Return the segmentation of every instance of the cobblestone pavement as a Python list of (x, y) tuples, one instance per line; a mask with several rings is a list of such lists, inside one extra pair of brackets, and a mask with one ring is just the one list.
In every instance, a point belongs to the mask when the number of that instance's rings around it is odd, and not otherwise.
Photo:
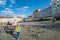
[[(32, 25), (34, 26), (25, 26), (24, 31), (23, 29), (23, 34), (25, 35), (22, 35), (23, 39), (24, 40), (60, 40), (60, 29), (59, 31), (54, 29), (55, 28), (43, 28), (41, 27), (40, 29), (40, 26)], [(35, 26), (36, 26), (36, 27), (35, 28)]]
[[(25, 25), (22, 25), (22, 27), (21, 36), (19, 40), (60, 40), (60, 30), (57, 29), (60, 29), (60, 24), (56, 25), (58, 24), (54, 24), (57, 26), (52, 27), (54, 26), (49, 27), (51, 26), (46, 26), (34, 25), (27, 25), (29, 26)], [(8, 34), (4, 31), (4, 25), (0, 25), (0, 40), (16, 40), (12, 35)]]
[(4, 31), (4, 26), (6, 25), (0, 25), (0, 40), (15, 40), (12, 35), (8, 34)]

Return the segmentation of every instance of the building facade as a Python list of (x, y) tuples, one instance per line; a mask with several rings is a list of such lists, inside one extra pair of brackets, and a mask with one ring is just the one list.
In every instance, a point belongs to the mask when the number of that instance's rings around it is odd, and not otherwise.
[(60, 0), (52, 0), (51, 4), (52, 12), (52, 16), (56, 17), (60, 16)]
[(52, 16), (52, 10), (50, 5), (48, 8), (38, 11), (40, 10), (38, 9), (33, 12), (33, 17), (32, 15), (33, 20), (39, 20), (43, 18), (50, 17)]
[(34, 11), (32, 16), (33, 20), (39, 20), (40, 13), (40, 9), (38, 9)]
[(38, 9), (34, 11), (32, 16), (27, 18), (27, 20), (39, 20), (43, 18), (47, 18), (52, 19), (54, 17), (60, 17), (60, 0), (52, 0), (51, 3), (52, 4), (48, 7), (42, 10)]
[(20, 16), (16, 17), (12, 16), (0, 16), (0, 22), (4, 22), (2, 23), (9, 22), (18, 22), (22, 20), (22, 17)]
[(49, 7), (42, 10), (38, 9), (34, 11), (32, 16), (33, 20), (38, 20), (42, 18), (46, 18), (51, 17), (49, 18), (54, 17), (60, 17), (60, 0), (52, 0), (51, 3), (51, 5)]

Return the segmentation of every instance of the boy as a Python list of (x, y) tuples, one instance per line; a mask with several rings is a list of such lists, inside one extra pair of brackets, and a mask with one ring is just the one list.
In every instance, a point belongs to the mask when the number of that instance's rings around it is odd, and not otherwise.
[(21, 32), (21, 26), (19, 22), (15, 29), (16, 35), (16, 39), (19, 39)]

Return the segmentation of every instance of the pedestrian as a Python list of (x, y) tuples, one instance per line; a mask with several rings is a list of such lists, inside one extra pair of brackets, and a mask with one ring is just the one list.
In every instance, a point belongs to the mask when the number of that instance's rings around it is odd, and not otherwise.
[(10, 34), (13, 35), (13, 33), (14, 27), (12, 23), (11, 22), (9, 26)]
[(20, 23), (18, 23), (15, 29), (16, 35), (16, 39), (18, 40), (21, 34), (21, 27)]

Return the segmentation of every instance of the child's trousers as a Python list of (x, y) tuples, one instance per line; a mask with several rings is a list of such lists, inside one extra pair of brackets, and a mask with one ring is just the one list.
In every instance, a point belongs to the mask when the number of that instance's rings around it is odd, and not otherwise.
[(20, 36), (20, 32), (16, 32), (16, 37), (19, 38)]

